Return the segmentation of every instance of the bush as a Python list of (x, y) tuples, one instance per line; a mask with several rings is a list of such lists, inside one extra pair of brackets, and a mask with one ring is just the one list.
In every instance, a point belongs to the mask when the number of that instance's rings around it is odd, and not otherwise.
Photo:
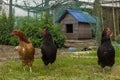
[(5, 12), (4, 11), (0, 17), (0, 44), (9, 45), (10, 44), (11, 36), (11, 32), (13, 29), (13, 25), (14, 25), (13, 21), (13, 17), (11, 18), (6, 16)]
[(35, 47), (41, 47), (42, 45), (42, 41), (43, 37), (41, 31), (41, 30), (45, 28), (50, 32), (51, 32), (53, 39), (58, 48), (60, 48), (64, 46), (65, 38), (65, 36), (61, 33), (60, 26), (59, 24), (53, 24), (52, 20), (53, 19), (47, 16), (46, 15), (41, 18), (42, 19), (37, 20), (31, 17), (30, 16), (28, 20), (28, 17), (16, 17), (17, 21), (16, 19), (15, 24), (14, 26), (14, 17), (11, 18), (7, 17), (5, 13), (3, 11), (3, 13), (0, 17), (0, 36), (1, 34), (0, 39), (0, 44), (5, 45), (12, 45), (14, 46), (18, 45), (18, 40), (15, 36), (11, 35), (12, 30), (14, 29), (18, 29), (22, 31), (26, 34), (26, 36), (30, 38), (31, 41)]
[(117, 37), (116, 35), (115, 41), (120, 44), (120, 35), (118, 35)]
[(65, 40), (65, 35), (64, 35), (61, 33), (60, 24), (53, 24), (52, 20), (53, 22), (52, 18), (48, 18), (48, 16), (46, 15), (40, 20), (40, 24), (41, 26), (42, 24), (41, 29), (45, 29), (44, 28), (48, 30), (52, 35), (54, 41), (58, 48), (60, 48), (64, 46)]
[(65, 40), (66, 39), (65, 34), (64, 36), (61, 32), (60, 25), (59, 24), (55, 24), (52, 26), (53, 30), (49, 31), (52, 33), (53, 39), (58, 48), (60, 48), (64, 46)]
[[(28, 21), (27, 17), (19, 17), (18, 20), (19, 22), (16, 23), (19, 25), (14, 28), (17, 29), (18, 29), (22, 31), (27, 35), (25, 36), (28, 36), (35, 47), (41, 47), (42, 45), (42, 41), (43, 37), (41, 31), (41, 30), (45, 28), (50, 32), (51, 32), (53, 39), (58, 48), (60, 48), (64, 46), (65, 38), (65, 36), (61, 33), (60, 26), (59, 24), (53, 24), (52, 22), (52, 18), (49, 18), (46, 16), (41, 19), (37, 21), (33, 18), (29, 18), (29, 19)], [(14, 39), (17, 37), (12, 36), (10, 41), (11, 43), (9, 44), (14, 45), (18, 44), (18, 41), (15, 41), (18, 39)]]

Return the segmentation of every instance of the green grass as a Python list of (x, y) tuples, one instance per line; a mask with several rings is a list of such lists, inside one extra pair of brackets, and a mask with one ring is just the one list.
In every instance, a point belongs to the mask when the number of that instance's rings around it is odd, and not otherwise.
[(26, 67), (26, 71), (24, 71), (22, 66), (21, 65), (21, 61), (13, 61), (13, 60), (6, 62), (1, 62), (0, 65), (0, 80), (120, 80), (120, 55), (119, 51), (116, 51), (116, 56), (115, 60), (116, 62), (111, 71), (110, 72), (109, 67), (106, 67), (106, 71), (104, 72), (103, 73), (100, 67), (97, 63), (97, 58), (87, 58), (84, 56), (92, 56), (96, 57), (96, 52), (92, 52), (89, 54), (76, 55), (76, 57), (73, 57), (73, 54), (58, 55), (56, 61), (52, 66), (50, 65), (47, 66), (49, 67), (45, 67), (41, 59), (35, 59), (34, 63), (33, 64), (33, 68), (32, 66), (33, 72), (31, 73), (30, 74), (29, 69), (30, 68)]

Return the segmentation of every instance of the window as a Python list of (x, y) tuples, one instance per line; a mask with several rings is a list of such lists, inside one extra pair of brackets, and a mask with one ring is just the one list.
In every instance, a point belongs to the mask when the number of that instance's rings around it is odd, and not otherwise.
[(73, 33), (73, 24), (66, 24), (66, 33)]

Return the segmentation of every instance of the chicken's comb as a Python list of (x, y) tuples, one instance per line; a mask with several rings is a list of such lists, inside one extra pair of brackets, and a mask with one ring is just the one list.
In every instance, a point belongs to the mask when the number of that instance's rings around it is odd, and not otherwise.
[(47, 32), (47, 30), (46, 29), (42, 29), (42, 32), (45, 36)]

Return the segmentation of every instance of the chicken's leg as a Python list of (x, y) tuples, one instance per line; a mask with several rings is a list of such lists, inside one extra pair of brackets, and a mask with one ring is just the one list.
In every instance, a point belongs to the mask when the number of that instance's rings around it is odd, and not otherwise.
[(33, 68), (29, 67), (30, 69), (30, 73), (32, 73), (32, 69)]
[(25, 72), (26, 67), (24, 65), (23, 69)]

